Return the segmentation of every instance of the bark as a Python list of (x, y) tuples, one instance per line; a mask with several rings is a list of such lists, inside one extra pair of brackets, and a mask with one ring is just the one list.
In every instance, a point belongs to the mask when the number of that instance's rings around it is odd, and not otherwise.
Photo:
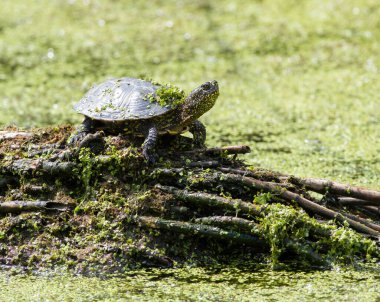
[(329, 193), (341, 196), (351, 197), (355, 198), (369, 201), (373, 201), (376, 205), (380, 205), (380, 192), (378, 191), (347, 185), (336, 182), (323, 179), (307, 178), (305, 179), (300, 179), (300, 183), (304, 185), (307, 189), (323, 194)]
[(360, 207), (370, 205), (379, 205), (379, 202), (371, 200), (366, 200), (348, 197), (339, 197), (338, 196), (337, 201), (340, 205), (347, 206), (356, 206)]

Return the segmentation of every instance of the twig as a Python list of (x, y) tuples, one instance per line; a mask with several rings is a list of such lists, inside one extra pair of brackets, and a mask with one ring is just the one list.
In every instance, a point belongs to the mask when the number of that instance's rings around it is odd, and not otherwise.
[(198, 149), (187, 151), (183, 151), (183, 154), (193, 154), (202, 153), (210, 155), (231, 154), (246, 154), (251, 152), (250, 147), (246, 145), (239, 145), (235, 146), (231, 146), (219, 147), (203, 149)]
[(50, 155), (54, 154), (58, 152), (59, 152), (63, 151), (61, 150), (50, 148), (44, 148), (39, 150), (28, 152), (27, 156), (30, 158), (38, 156), (46, 155)]
[(366, 219), (364, 219), (348, 213), (342, 213), (343, 216), (358, 222), (362, 224), (367, 226), (368, 227), (377, 231), (380, 232), (380, 225), (374, 223)]
[(225, 173), (229, 173), (256, 178), (259, 179), (264, 179), (268, 181), (272, 181), (275, 180), (276, 182), (280, 182), (280, 174), (277, 172), (270, 171), (266, 170), (260, 170), (254, 169), (256, 170), (251, 170), (232, 168), (225, 167), (221, 167), (217, 169)]
[(340, 197), (338, 198), (333, 198), (330, 202), (330, 198), (325, 199), (329, 202), (326, 204), (333, 208), (336, 204), (337, 205), (356, 210), (357, 211), (364, 215), (373, 219), (379, 219), (380, 217), (380, 212), (377, 207), (371, 205), (376, 204), (378, 204), (376, 202), (359, 199), (348, 197)]
[(355, 198), (347, 197), (339, 197), (338, 199), (337, 197), (337, 202), (341, 205), (345, 206), (349, 205), (350, 206), (356, 206), (358, 207), (370, 205), (379, 205), (379, 202), (375, 201), (359, 199)]
[(6, 202), (0, 203), (0, 213), (16, 213), (34, 211), (63, 211), (67, 210), (70, 206), (59, 202), (51, 201), (10, 201)]
[(346, 221), (352, 228), (360, 232), (366, 233), (374, 236), (379, 237), (380, 236), (380, 232), (374, 230), (366, 226), (361, 223), (347, 217), (346, 217), (339, 213), (311, 201), (303, 197), (298, 194), (291, 192), (285, 189), (279, 189), (277, 185), (269, 182), (265, 182), (250, 178), (242, 176), (232, 175), (224, 175), (223, 178), (241, 182), (249, 186), (252, 186), (257, 189), (262, 190), (268, 191), (272, 192), (285, 199), (291, 201), (296, 201), (299, 205), (305, 209), (310, 211), (323, 217), (336, 220), (342, 222)]
[(371, 206), (363, 206), (364, 209), (371, 212), (371, 213), (376, 214), (379, 218), (380, 213), (380, 209), (379, 207)]
[(229, 199), (218, 196), (211, 194), (198, 192), (194, 193), (189, 192), (185, 190), (181, 190), (174, 187), (158, 185), (154, 186), (164, 192), (169, 193), (180, 200), (193, 203), (197, 205), (217, 207), (224, 209), (224, 210), (239, 211), (246, 214), (256, 216), (261, 218), (263, 214), (263, 210), (261, 206), (256, 205), (249, 203), (236, 199)]
[(17, 174), (27, 174), (39, 171), (47, 173), (51, 175), (59, 175), (63, 174), (66, 175), (70, 174), (75, 166), (75, 163), (71, 162), (54, 162), (46, 160), (38, 159), (19, 159), (12, 162), (5, 166), (0, 167), (5, 171)]
[(52, 186), (42, 185), (38, 185), (28, 184), (29, 183), (22, 185), (20, 188), (22, 191), (32, 195), (35, 195), (49, 192), (50, 193), (56, 188)]
[(254, 230), (258, 228), (257, 224), (255, 222), (242, 218), (238, 217), (226, 216), (211, 216), (207, 217), (195, 218), (194, 222), (202, 224), (217, 226), (222, 227), (230, 227), (235, 230), (239, 231), (243, 231), (247, 232), (252, 233), (252, 230)]
[(187, 166), (192, 167), (210, 168), (217, 167), (221, 164), (217, 161), (200, 161), (196, 162), (192, 162), (187, 165)]
[(0, 131), (0, 141), (4, 140), (20, 138), (28, 138), (33, 136), (33, 133), (28, 132), (16, 131)]
[(137, 219), (139, 225), (144, 227), (158, 229), (194, 236), (194, 235), (201, 236), (218, 240), (227, 240), (236, 243), (241, 243), (256, 247), (261, 248), (265, 246), (265, 242), (252, 235), (242, 234), (237, 232), (231, 231), (227, 231), (221, 228), (198, 224), (186, 222), (182, 222), (173, 220), (167, 220), (155, 217), (147, 216), (139, 216)]
[(376, 202), (377, 205), (380, 205), (380, 191), (373, 190), (361, 188), (353, 186), (346, 185), (339, 183), (323, 179), (307, 178), (305, 179), (299, 179), (300, 183), (304, 185), (308, 189), (319, 193), (324, 194), (328, 192), (335, 195), (351, 197), (364, 200)]

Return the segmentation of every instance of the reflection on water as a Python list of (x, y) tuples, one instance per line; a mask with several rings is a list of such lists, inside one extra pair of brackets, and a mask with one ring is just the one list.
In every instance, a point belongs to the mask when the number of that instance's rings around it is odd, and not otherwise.
[(225, 267), (209, 269), (201, 268), (192, 268), (132, 271), (122, 275), (118, 275), (108, 278), (61, 276), (45, 276), (15, 275), (9, 272), (0, 272), (0, 301), (240, 301), (375, 301), (380, 302), (380, 266), (357, 270), (350, 269), (346, 270), (339, 269), (330, 271), (275, 271), (264, 268), (244, 269)]

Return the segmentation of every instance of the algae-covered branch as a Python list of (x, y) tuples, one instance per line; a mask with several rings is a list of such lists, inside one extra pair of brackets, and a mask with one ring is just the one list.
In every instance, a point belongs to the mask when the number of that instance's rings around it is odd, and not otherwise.
[(0, 263), (4, 266), (21, 267), (32, 270), (58, 267), (84, 273), (95, 271), (122, 271), (132, 267), (149, 266), (165, 267), (182, 265), (188, 263), (200, 265), (241, 261), (270, 261), (276, 265), (290, 262), (303, 265), (328, 267), (335, 263), (352, 263), (356, 261), (375, 261), (379, 255), (380, 217), (378, 209), (380, 205), (380, 192), (317, 179), (303, 179), (247, 165), (236, 156), (249, 152), (248, 146), (233, 146), (197, 149), (190, 138), (179, 136), (163, 136), (158, 139), (156, 165), (148, 165), (141, 151), (141, 143), (126, 136), (104, 136), (98, 133), (91, 134), (80, 148), (67, 146), (66, 142), (73, 129), (69, 127), (38, 129), (28, 132), (17, 129), (4, 129), (0, 134)]

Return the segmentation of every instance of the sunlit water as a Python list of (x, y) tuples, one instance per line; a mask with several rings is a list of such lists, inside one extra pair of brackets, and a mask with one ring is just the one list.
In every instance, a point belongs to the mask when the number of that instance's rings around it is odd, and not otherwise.
[(141, 270), (109, 278), (54, 276), (44, 276), (14, 275), (8, 272), (1, 272), (0, 277), (0, 301), (240, 301), (361, 301), (380, 301), (380, 269), (352, 270), (308, 271), (273, 271), (268, 269), (244, 270), (233, 268), (210, 269), (188, 268), (173, 270)]

